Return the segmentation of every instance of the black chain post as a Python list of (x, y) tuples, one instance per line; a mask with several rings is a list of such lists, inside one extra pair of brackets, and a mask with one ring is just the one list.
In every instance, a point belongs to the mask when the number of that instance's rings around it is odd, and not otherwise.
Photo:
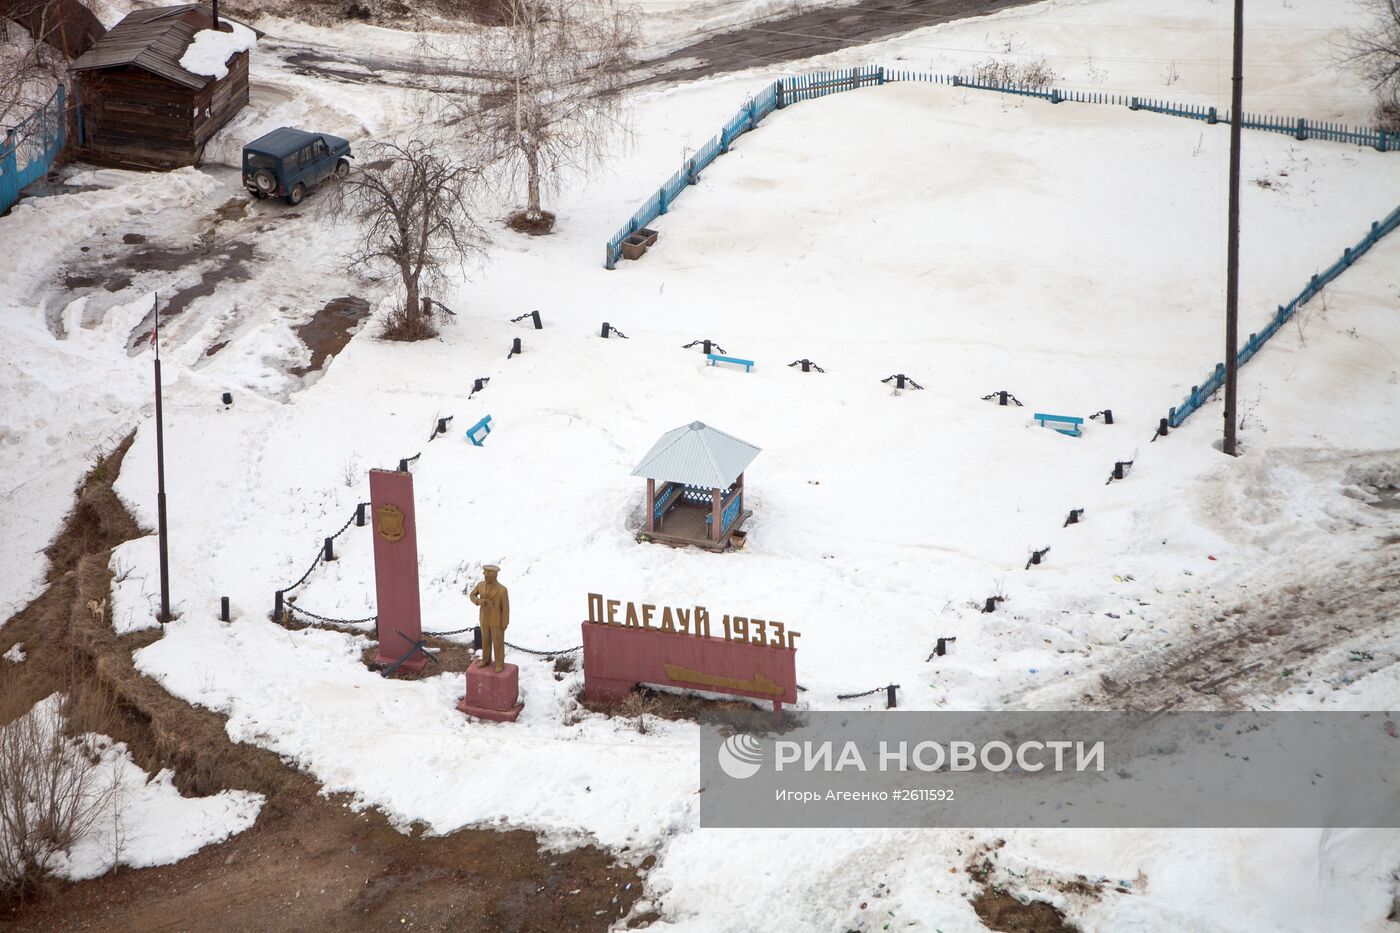
[(892, 684), (886, 687), (887, 699), (887, 709), (892, 709), (897, 707), (896, 693), (900, 685)]
[(483, 391), (485, 387), (490, 380), (490, 377), (483, 377), (474, 379), (473, 388), (468, 396), (468, 400), (477, 393)]
[(985, 602), (985, 604), (981, 611), (983, 614), (995, 612), (996, 607), (997, 598), (995, 597), (988, 597)]
[(220, 613), (219, 620), (227, 623), (230, 619), (230, 598), (225, 596), (220, 598)]
[(365, 508), (367, 503), (357, 503), (355, 517), (355, 523), (357, 527), (363, 527), (365, 523)]
[(1067, 527), (1072, 524), (1078, 524), (1082, 515), (1083, 515), (1084, 509), (1074, 509), (1070, 511), (1062, 527)]
[(535, 330), (541, 330), (543, 326), (539, 310), (533, 310), (531, 314), (533, 325)]
[(1169, 422), (1167, 418), (1161, 418), (1159, 421), (1157, 436), (1166, 436), (1169, 432)]
[(323, 556), (324, 561), (331, 561), (335, 560), (333, 549), (333, 537), (327, 537), (324, 539)]
[(508, 354), (507, 359), (511, 358), (522, 353), (522, 343), (521, 338), (517, 337), (513, 339), (512, 348)]
[(1041, 565), (1043, 556), (1048, 553), (1051, 547), (1047, 547), (1039, 550), (1033, 550), (1031, 555), (1026, 565), (1025, 569), (1029, 569), (1033, 565)]
[(905, 389), (906, 385), (910, 388), (921, 390), (924, 388), (912, 378), (902, 373), (898, 373), (881, 380), (882, 383), (888, 384), (894, 381), (896, 390)]
[(277, 590), (275, 593), (273, 619), (275, 621), (280, 622), (282, 618), (284, 606), (284, 594), (282, 590)]
[(221, 402), (226, 406), (231, 406), (233, 399), (232, 393), (228, 392), (223, 392), (221, 398)]
[(601, 330), (601, 334), (602, 338), (607, 339), (611, 328), (609, 322), (603, 322)]
[(1103, 417), (1104, 424), (1109, 425), (1114, 424), (1113, 414), (1111, 409), (1105, 409), (1090, 415), (1091, 420), (1096, 418)]

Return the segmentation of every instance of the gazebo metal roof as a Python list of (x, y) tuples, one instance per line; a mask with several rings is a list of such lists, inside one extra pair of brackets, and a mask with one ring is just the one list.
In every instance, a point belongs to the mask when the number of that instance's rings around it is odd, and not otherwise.
[(706, 488), (728, 488), (760, 452), (760, 448), (697, 421), (664, 434), (637, 465), (631, 475), (655, 480), (675, 482)]

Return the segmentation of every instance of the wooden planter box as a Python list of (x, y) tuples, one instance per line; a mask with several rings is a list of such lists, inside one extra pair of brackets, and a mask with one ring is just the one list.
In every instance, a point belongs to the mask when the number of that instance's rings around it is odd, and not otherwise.
[(645, 253), (656, 241), (658, 237), (658, 232), (647, 228), (641, 228), (626, 238), (622, 243), (622, 252), (625, 259), (632, 260), (640, 259)]

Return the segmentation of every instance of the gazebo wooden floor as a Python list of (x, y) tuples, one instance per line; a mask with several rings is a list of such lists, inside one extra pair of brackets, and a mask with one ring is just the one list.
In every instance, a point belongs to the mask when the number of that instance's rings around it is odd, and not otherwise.
[(644, 528), (638, 532), (639, 540), (643, 539), (675, 546), (692, 546), (718, 552), (730, 549), (732, 532), (741, 528), (752, 512), (748, 510), (743, 510), (726, 535), (718, 542), (709, 539), (709, 527), (705, 522), (706, 516), (710, 514), (709, 510), (682, 506), (678, 506), (667, 512), (662, 523), (662, 529), (658, 531), (648, 531)]

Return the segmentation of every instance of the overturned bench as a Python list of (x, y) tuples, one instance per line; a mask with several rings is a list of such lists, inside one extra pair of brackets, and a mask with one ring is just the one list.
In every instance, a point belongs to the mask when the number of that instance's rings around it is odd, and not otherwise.
[(490, 415), (488, 414), (466, 431), (466, 437), (474, 446), (482, 447), (486, 436), (491, 432), (491, 428), (490, 423), (492, 419)]
[(1065, 416), (1043, 413), (1034, 413), (1033, 418), (1043, 427), (1047, 427), (1069, 436), (1078, 437), (1082, 435), (1081, 427), (1085, 420), (1081, 417)]

